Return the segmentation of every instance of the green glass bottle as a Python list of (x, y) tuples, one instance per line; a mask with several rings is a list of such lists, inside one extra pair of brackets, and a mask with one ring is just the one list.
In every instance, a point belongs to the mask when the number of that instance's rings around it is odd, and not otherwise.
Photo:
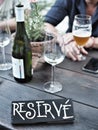
[(19, 5), (21, 4), (18, 5), (15, 7), (16, 19), (17, 24), (16, 35), (15, 35), (13, 47), (12, 52), (12, 57), (13, 71), (13, 75), (16, 81), (22, 83), (29, 82), (32, 78), (32, 52), (30, 42), (27, 35), (25, 28), (24, 17), (24, 9), (23, 5)]

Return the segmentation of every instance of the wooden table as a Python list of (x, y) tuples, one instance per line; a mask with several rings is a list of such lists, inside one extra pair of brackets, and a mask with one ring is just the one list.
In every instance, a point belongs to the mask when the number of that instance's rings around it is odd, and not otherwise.
[[(50, 80), (50, 73), (51, 67), (47, 64), (45, 64), (39, 63), (36, 70), (34, 70), (34, 74), (31, 82), (24, 84), (20, 84), (15, 81), (12, 74), (12, 70), (6, 71), (0, 71), (0, 80), (3, 80), (0, 84), (0, 130), (7, 130), (5, 129), (14, 130), (98, 130), (98, 74), (92, 74), (82, 71), (82, 66), (88, 61), (90, 57), (94, 57), (97, 56), (98, 58), (98, 54), (97, 50), (90, 50), (89, 55), (86, 61), (78, 62), (74, 62), (66, 58), (65, 59), (64, 61), (55, 68), (55, 78), (62, 83), (63, 87), (63, 91), (54, 94), (48, 93), (43, 91), (43, 85), (46, 81)], [(45, 123), (32, 125), (27, 125), (13, 126), (11, 123), (11, 103), (12, 101), (29, 100), (41, 100), (50, 99), (54, 99), (67, 98), (72, 98), (73, 102), (74, 108), (75, 119), (73, 124), (64, 124), (66, 123), (60, 124), (61, 123), (55, 124), (49, 124)]]

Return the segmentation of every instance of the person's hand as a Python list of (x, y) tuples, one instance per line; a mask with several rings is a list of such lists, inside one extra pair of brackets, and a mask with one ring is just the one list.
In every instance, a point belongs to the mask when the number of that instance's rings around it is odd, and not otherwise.
[(87, 54), (89, 53), (82, 47), (80, 48), (76, 45), (76, 41), (75, 43), (72, 33), (66, 33), (68, 34), (64, 34), (62, 37), (63, 41), (61, 45), (61, 50), (62, 48), (63, 53), (65, 53), (66, 57), (67, 57), (73, 60), (74, 61), (80, 61), (80, 54), (82, 53), (86, 55)]
[(65, 44), (67, 44), (74, 40), (73, 34), (71, 33), (67, 33), (62, 36), (63, 38), (64, 45)]
[(62, 35), (64, 36), (58, 35), (57, 40), (61, 47), (62, 52), (66, 55), (65, 56), (73, 60), (74, 61), (80, 61), (81, 59), (80, 54), (82, 53), (86, 55), (89, 53), (82, 47), (80, 48), (76, 45), (76, 41), (75, 43), (72, 33), (68, 33), (66, 34)]
[(76, 61), (77, 57), (76, 57), (80, 52), (80, 51), (75, 44), (74, 39), (72, 33), (67, 33), (63, 35), (63, 45), (62, 50), (65, 54), (65, 55), (75, 61)]
[(73, 60), (74, 61), (80, 61), (81, 59), (80, 55), (81, 57), (81, 53), (85, 54), (86, 56), (88, 53), (83, 47), (79, 48), (77, 46), (75, 41), (72, 41), (68, 44), (66, 44), (61, 47), (61, 48), (63, 52), (64, 54), (65, 52), (66, 57), (67, 57)]

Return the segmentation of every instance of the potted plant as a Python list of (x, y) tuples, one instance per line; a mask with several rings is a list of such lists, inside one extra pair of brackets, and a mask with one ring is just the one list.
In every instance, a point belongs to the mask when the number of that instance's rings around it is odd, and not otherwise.
[(36, 60), (40, 58), (43, 51), (43, 43), (45, 39), (44, 22), (44, 18), (42, 14), (42, 11), (45, 10), (46, 7), (50, 6), (51, 3), (47, 3), (47, 1), (39, 2), (36, 0), (29, 0), (30, 2), (31, 10), (28, 10), (25, 14), (25, 24), (27, 33), (31, 43), (32, 49), (32, 54), (35, 59), (36, 56)]
[(40, 41), (44, 40), (44, 34), (43, 36), (44, 28), (44, 19), (42, 15), (41, 14), (43, 4), (42, 6), (41, 3), (34, 0), (31, 0), (30, 4), (31, 8), (31, 9), (28, 14), (28, 11), (25, 16), (25, 22), (27, 33), (31, 41)]

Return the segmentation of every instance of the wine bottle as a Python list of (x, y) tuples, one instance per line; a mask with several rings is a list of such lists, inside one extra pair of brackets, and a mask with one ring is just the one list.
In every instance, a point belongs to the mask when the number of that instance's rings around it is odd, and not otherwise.
[(20, 4), (15, 7), (16, 19), (17, 24), (16, 33), (14, 40), (14, 42), (12, 52), (12, 57), (13, 73), (14, 79), (18, 82), (22, 83), (29, 82), (32, 78), (32, 52), (30, 42), (27, 35), (25, 28), (24, 17), (24, 9), (23, 5)]

